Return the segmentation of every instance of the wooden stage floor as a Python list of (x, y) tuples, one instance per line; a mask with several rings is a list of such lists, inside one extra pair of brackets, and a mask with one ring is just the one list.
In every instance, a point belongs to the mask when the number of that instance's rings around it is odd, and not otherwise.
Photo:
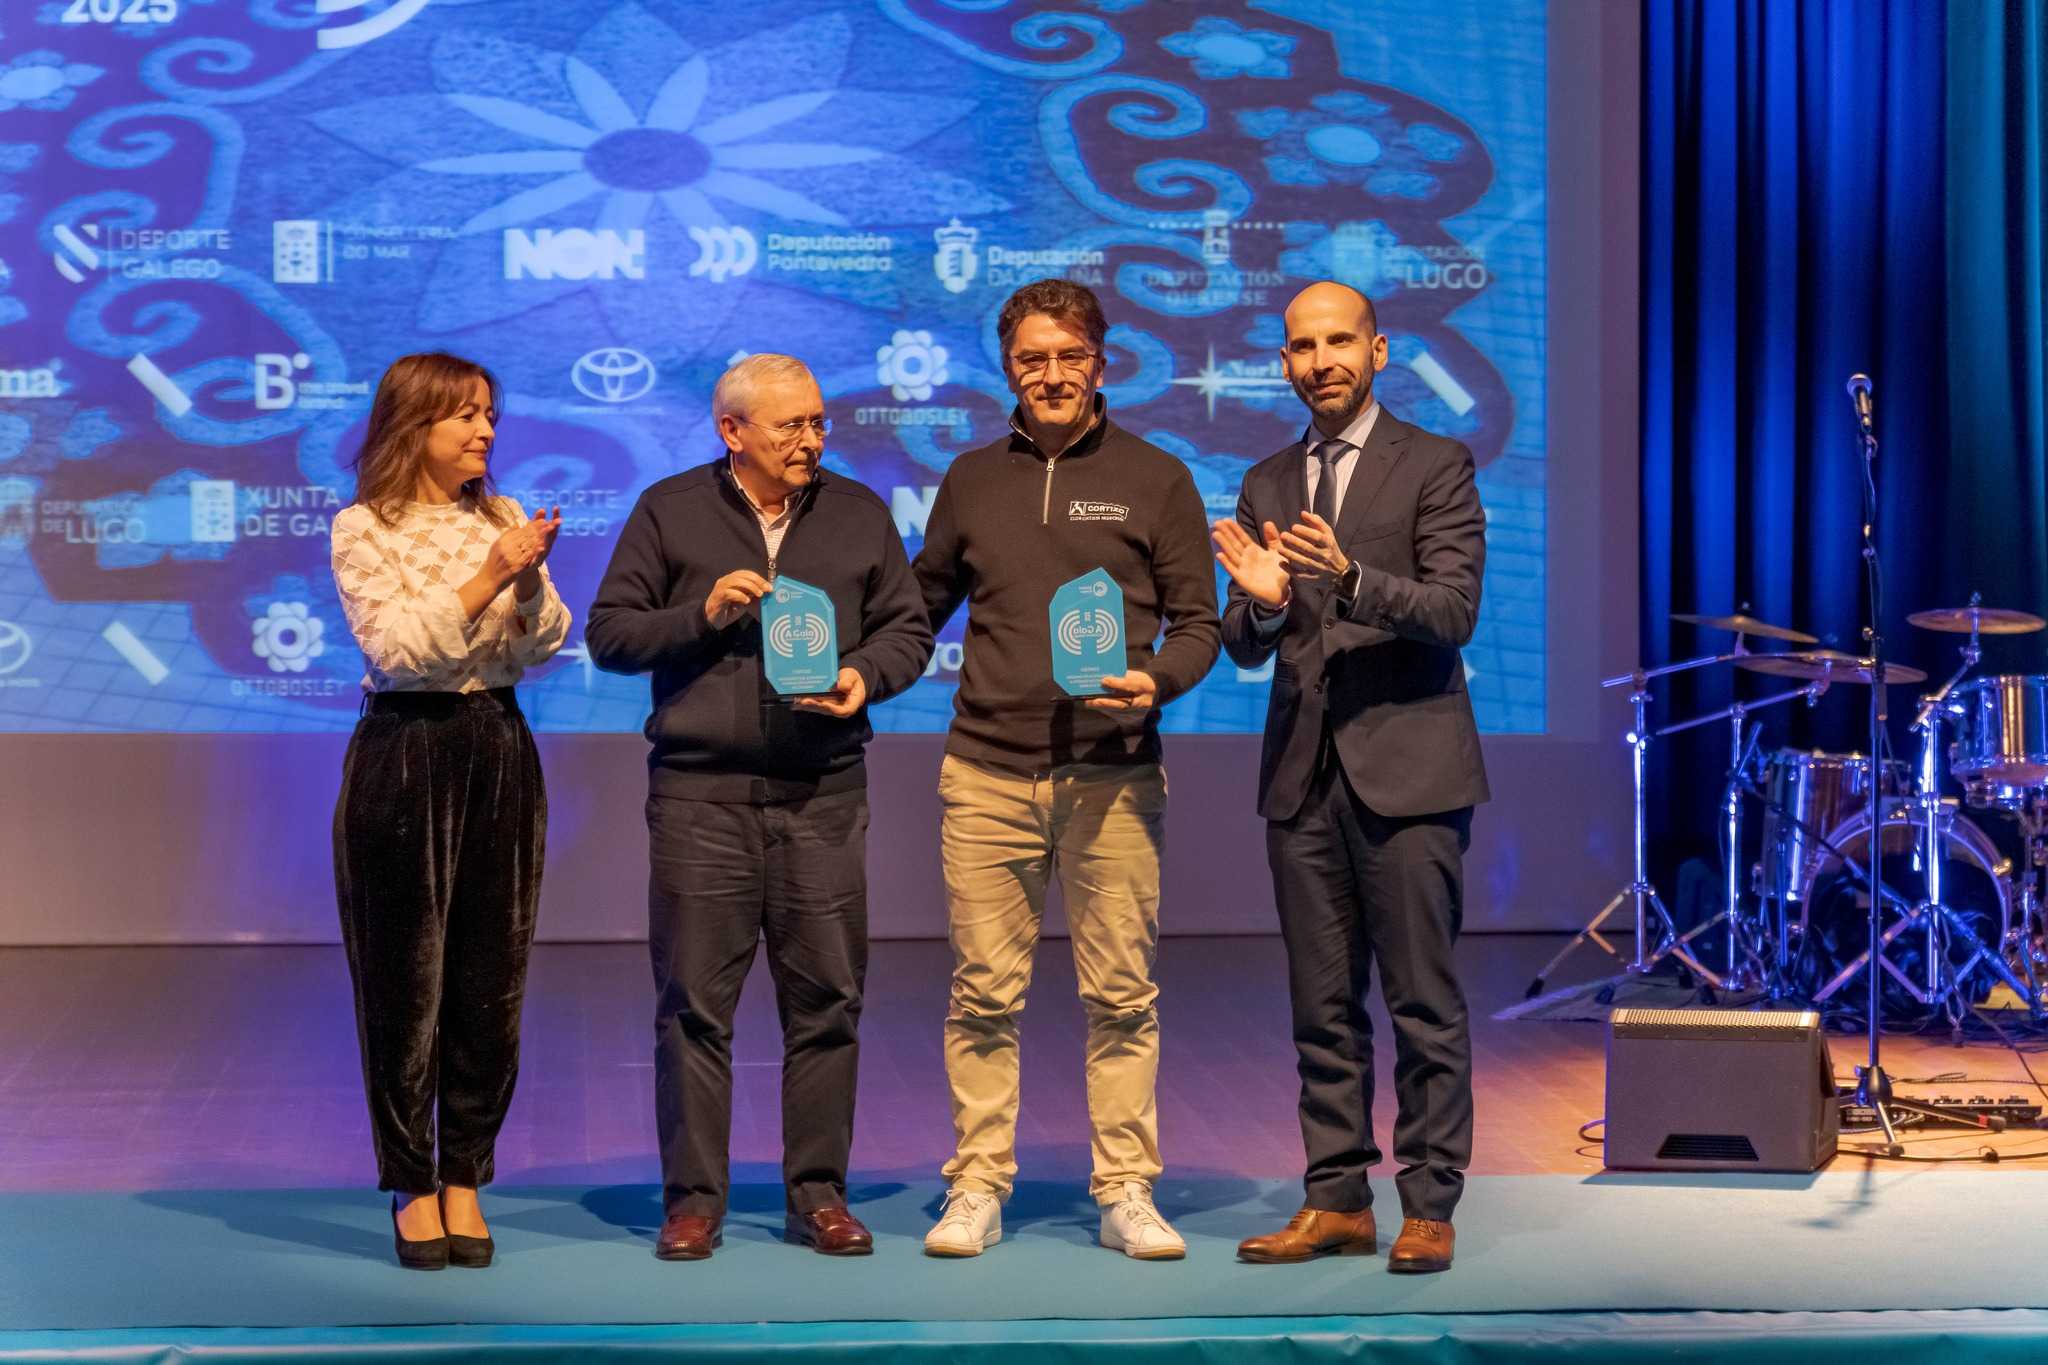
[[(0, 949), (0, 1190), (51, 1191), (368, 1186), (374, 1184), (345, 966), (338, 947)], [(509, 1184), (625, 1184), (654, 1182), (648, 966), (640, 944), (551, 945), (537, 948), (530, 983), (520, 1088), (499, 1148), (499, 1180)], [(1163, 1053), (1159, 1100), (1162, 1146), (1172, 1175), (1293, 1178), (1300, 1161), (1281, 945), (1275, 937), (1166, 939), (1160, 954)], [(1598, 1024), (1493, 1020), (1564, 940), (1548, 935), (1469, 936), (1459, 951), (1475, 1023), (1476, 1175), (1593, 1174), (1600, 1152), (1577, 1135), (1603, 1109), (1604, 1027)], [(942, 942), (880, 942), (872, 953), (854, 1167), (862, 1176), (932, 1180), (951, 1145), (939, 1036), (951, 956)], [(1082, 1021), (1066, 942), (1044, 943), (1024, 1023), (1025, 1083), (1019, 1138), (1023, 1179), (1084, 1181), (1089, 1157), (1081, 1071)], [(774, 1182), (779, 1162), (778, 1038), (769, 983), (758, 960), (738, 1021), (733, 1153), (735, 1182)], [(1953, 1077), (1906, 1092), (2039, 1096), (2013, 1053), (1997, 1045), (1950, 1046), (1946, 1038), (1887, 1037), (1883, 1060), (1895, 1079)], [(1913, 1137), (1913, 1155), (1972, 1155), (1985, 1139)], [(1585, 950), (1550, 982), (1554, 988), (1595, 974), (1605, 960)], [(2048, 1133), (2009, 1133), (1995, 1141), (2005, 1155), (2048, 1149)], [(1845, 1077), (1864, 1056), (1861, 1035), (1834, 1039), (1836, 1070)], [(1391, 1080), (1383, 1081), (1376, 1111), (1382, 1146), (1392, 1125)], [(1391, 1045), (1378, 1003), (1380, 1075), (1391, 1078)], [(1946, 1166), (1991, 1174), (2037, 1164)], [(1854, 1169), (1866, 1159), (1845, 1154), (1834, 1169)]]

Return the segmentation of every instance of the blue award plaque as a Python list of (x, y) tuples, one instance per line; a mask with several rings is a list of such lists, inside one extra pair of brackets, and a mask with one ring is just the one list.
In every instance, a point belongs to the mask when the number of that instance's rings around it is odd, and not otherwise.
[(761, 604), (765, 672), (770, 685), (779, 695), (814, 695), (834, 691), (839, 670), (835, 608), (823, 590), (781, 575)]
[(1123, 593), (1108, 573), (1099, 568), (1063, 584), (1053, 595), (1049, 611), (1053, 679), (1071, 696), (1103, 695), (1101, 678), (1126, 672)]

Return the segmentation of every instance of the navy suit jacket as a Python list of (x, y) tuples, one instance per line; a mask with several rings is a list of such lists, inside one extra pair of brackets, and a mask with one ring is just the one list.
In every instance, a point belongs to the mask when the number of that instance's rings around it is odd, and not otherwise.
[[(1225, 650), (1240, 667), (1256, 668), (1277, 650), (1259, 772), (1259, 811), (1267, 820), (1289, 820), (1299, 811), (1312, 781), (1326, 722), (1351, 789), (1368, 808), (1383, 816), (1402, 819), (1484, 803), (1489, 794), (1460, 652), (1473, 633), (1480, 602), (1485, 552), (1485, 517), (1476, 491), (1474, 458), (1463, 444), (1399, 421), (1383, 407), (1352, 470), (1335, 529), (1345, 555), (1360, 565), (1355, 596), (1346, 604), (1330, 586), (1297, 585), (1277, 639), (1261, 635), (1248, 594), (1233, 582), (1222, 621)], [(1257, 542), (1267, 520), (1285, 531), (1307, 507), (1306, 447), (1299, 441), (1247, 470), (1236, 517)]]

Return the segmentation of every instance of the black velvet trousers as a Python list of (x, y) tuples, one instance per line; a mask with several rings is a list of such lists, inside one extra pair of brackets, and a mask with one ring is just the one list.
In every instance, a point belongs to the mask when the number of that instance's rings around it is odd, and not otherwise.
[(649, 943), (656, 993), (655, 1105), (666, 1215), (722, 1216), (727, 1210), (735, 1012), (758, 945), (764, 939), (783, 1037), (781, 1097), (786, 1207), (794, 1212), (844, 1206), (854, 1117), (860, 1016), (868, 951), (865, 858), (868, 806), (864, 789), (774, 805), (726, 804), (652, 796), (647, 804), (651, 857)]
[(517, 1076), (521, 1009), (542, 873), (547, 801), (536, 747), (510, 688), (478, 693), (377, 693), (370, 697), (349, 745), (333, 832), (340, 924), (349, 965), (381, 1189), (426, 1195), (442, 1184), (480, 1187), (493, 1177), (494, 1145), (509, 1106)]
[(1372, 1204), (1366, 1173), (1382, 1156), (1372, 1133), (1374, 1074), (1371, 1021), (1365, 1003), (1375, 961), (1394, 1033), (1397, 1113), (1393, 1136), (1397, 1188), (1404, 1216), (1448, 1221), (1459, 1199), (1472, 1147), (1473, 1109), (1469, 1015), (1452, 957), (1463, 910), (1462, 855), (1468, 845), (1472, 808), (1399, 820), (1379, 815), (1357, 799), (1327, 743), (1309, 794), (1294, 818), (1267, 824), (1268, 851), (1288, 964), (1290, 997), (1300, 1082), (1299, 1120), (1305, 1148), (1305, 1204), (1314, 1210), (1357, 1211)]

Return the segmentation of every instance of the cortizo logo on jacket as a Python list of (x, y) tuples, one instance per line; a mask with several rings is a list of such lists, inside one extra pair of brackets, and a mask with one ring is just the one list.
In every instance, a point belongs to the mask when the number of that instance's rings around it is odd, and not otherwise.
[(1071, 500), (1070, 504), (1069, 521), (1128, 521), (1129, 508), (1123, 505), (1107, 502), (1080, 500)]

